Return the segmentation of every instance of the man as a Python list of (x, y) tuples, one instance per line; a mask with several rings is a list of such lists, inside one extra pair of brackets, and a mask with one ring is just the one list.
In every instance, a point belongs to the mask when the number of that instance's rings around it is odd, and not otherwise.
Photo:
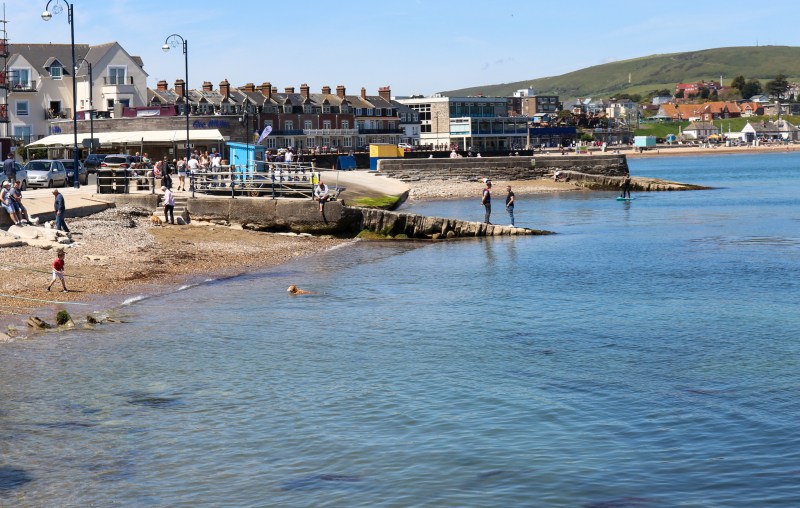
[(16, 181), (16, 167), (15, 160), (13, 155), (10, 151), (3, 163), (4, 172), (8, 181), (13, 184), (14, 181)]
[(491, 190), (492, 184), (490, 180), (484, 178), (485, 186), (482, 192), (482, 196), (481, 203), (485, 208), (485, 223), (490, 225), (491, 203)]
[(315, 200), (319, 202), (319, 211), (323, 213), (324, 204), (330, 199), (328, 188), (320, 178), (319, 182), (314, 192), (314, 196)]
[(0, 191), (0, 202), (2, 206), (7, 212), (13, 224), (18, 226), (22, 225), (20, 221), (17, 216), (11, 195), (10, 184), (7, 180), (2, 184), (2, 188)]
[(621, 197), (630, 199), (631, 195), (630, 196), (631, 179), (630, 175), (626, 175), (623, 181), (622, 193)]
[(32, 223), (26, 209), (22, 203), (22, 198), (21, 183), (18, 179), (14, 184), (9, 193), (9, 199), (14, 208), (20, 224), (24, 218), (28, 224)]
[(55, 219), (55, 229), (64, 231), (69, 233), (70, 231), (65, 222), (65, 201), (63, 195), (59, 193), (58, 189), (53, 189), (52, 193), (55, 197), (54, 203)]
[(510, 226), (515, 228), (514, 212), (514, 208), (515, 196), (512, 190), (510, 184), (507, 188), (507, 194), (505, 202), (506, 206), (506, 210), (510, 218)]

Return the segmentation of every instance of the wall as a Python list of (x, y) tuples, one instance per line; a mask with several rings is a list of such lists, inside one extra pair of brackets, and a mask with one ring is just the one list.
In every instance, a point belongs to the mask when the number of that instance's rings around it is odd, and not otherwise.
[(430, 179), (458, 179), (468, 181), (474, 181), (484, 178), (511, 180), (524, 180), (543, 177), (558, 170), (608, 176), (620, 176), (628, 174), (628, 167), (625, 155), (607, 155), (570, 156), (544, 155), (533, 157), (498, 157), (439, 159), (385, 159), (378, 162), (378, 171), (390, 177), (405, 181), (412, 181)]

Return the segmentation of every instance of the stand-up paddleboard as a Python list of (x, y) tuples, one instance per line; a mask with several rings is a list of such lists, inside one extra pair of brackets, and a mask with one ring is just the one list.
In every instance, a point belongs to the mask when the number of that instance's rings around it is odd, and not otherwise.
[(637, 198), (633, 197), (626, 198), (624, 197), (617, 197), (616, 200), (619, 201), (629, 201), (634, 200)]

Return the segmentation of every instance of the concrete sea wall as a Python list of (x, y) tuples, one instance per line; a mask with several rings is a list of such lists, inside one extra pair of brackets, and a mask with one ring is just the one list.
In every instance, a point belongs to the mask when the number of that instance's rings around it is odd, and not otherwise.
[(387, 176), (404, 181), (416, 181), (430, 179), (454, 179), (468, 181), (478, 181), (483, 178), (503, 180), (527, 180), (541, 178), (557, 171), (570, 171), (592, 175), (611, 177), (617, 177), (629, 174), (626, 156), (621, 154), (577, 156), (546, 155), (527, 157), (518, 156), (506, 157), (427, 159), (385, 159), (378, 161), (378, 171)]

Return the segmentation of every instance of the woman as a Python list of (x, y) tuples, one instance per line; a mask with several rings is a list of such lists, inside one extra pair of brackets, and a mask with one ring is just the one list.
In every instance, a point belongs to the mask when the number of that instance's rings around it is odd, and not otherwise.
[(187, 160), (185, 157), (177, 162), (177, 170), (179, 181), (178, 189), (176, 190), (181, 190), (185, 191), (185, 182), (187, 169)]

